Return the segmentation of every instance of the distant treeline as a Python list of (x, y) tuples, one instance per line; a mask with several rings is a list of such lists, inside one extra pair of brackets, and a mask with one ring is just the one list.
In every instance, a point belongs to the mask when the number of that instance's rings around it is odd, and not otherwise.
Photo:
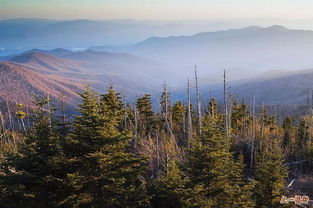
[(16, 114), (11, 116), (19, 121), (14, 130), (5, 126), (6, 120), (0, 116), (0, 208), (51, 208), (55, 207), (82, 208), (138, 208), (142, 207), (161, 208), (268, 208), (283, 207), (280, 203), (282, 195), (288, 194), (287, 179), (299, 174), (311, 173), (313, 167), (312, 158), (313, 115), (302, 116), (299, 121), (292, 117), (287, 117), (280, 123), (275, 115), (269, 115), (265, 106), (256, 112), (256, 105), (249, 106), (243, 101), (238, 101), (225, 94), (224, 103), (220, 105), (212, 97), (205, 108), (201, 104), (198, 92), (196, 106), (191, 105), (189, 92), (187, 105), (179, 101), (172, 104), (170, 91), (165, 87), (159, 102), (161, 107), (158, 112), (153, 111), (151, 97), (148, 93), (138, 98), (134, 104), (125, 103), (119, 94), (110, 87), (106, 94), (100, 95), (87, 87), (81, 95), (82, 101), (77, 107), (78, 114), (70, 120), (65, 109), (58, 109), (59, 113), (55, 116), (56, 108), (47, 97), (36, 97), (32, 111), (26, 114), (25, 106), (19, 105), (15, 108)]

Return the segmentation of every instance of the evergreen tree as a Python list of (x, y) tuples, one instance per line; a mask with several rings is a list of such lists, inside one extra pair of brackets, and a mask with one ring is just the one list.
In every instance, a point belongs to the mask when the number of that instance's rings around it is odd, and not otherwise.
[(150, 201), (153, 208), (181, 208), (185, 207), (185, 201), (188, 195), (187, 190), (185, 186), (188, 180), (179, 169), (177, 162), (173, 160), (168, 165), (168, 167), (165, 172), (161, 174), (161, 175), (156, 181), (152, 182), (152, 186), (150, 190), (152, 197)]
[(173, 105), (172, 110), (172, 115), (173, 129), (174, 135), (176, 135), (178, 143), (185, 146), (187, 145), (187, 142), (185, 137), (186, 133), (186, 110), (184, 105), (179, 101), (178, 101)]
[(260, 156), (257, 165), (255, 175), (255, 182), (254, 195), (257, 207), (262, 208), (273, 208), (280, 207), (280, 201), (283, 191), (285, 184), (285, 180), (288, 175), (287, 167), (283, 165), (284, 161), (283, 156), (280, 148), (278, 144), (274, 142), (274, 144), (268, 146), (265, 151), (264, 155)]
[(247, 107), (244, 100), (243, 100), (241, 104), (234, 102), (234, 104), (232, 106), (231, 122), (232, 128), (233, 129), (237, 131), (243, 130), (245, 123), (247, 123), (248, 115)]
[(244, 170), (245, 168), (243, 155), (240, 155), (237, 161), (233, 163), (233, 167), (230, 170), (231, 183), (232, 195), (233, 193), (232, 199), (230, 202), (231, 205), (228, 207), (241, 208), (251, 208), (255, 207), (255, 203), (252, 196), (253, 191), (252, 191), (254, 187), (252, 182), (246, 181), (248, 180), (244, 178)]
[(70, 201), (73, 207), (105, 207), (120, 208), (145, 207), (147, 202), (141, 175), (145, 169), (144, 160), (131, 152), (130, 144), (131, 138), (130, 133), (121, 131), (119, 127), (123, 114), (122, 103), (117, 95), (111, 87), (106, 94), (102, 96), (100, 103), (97, 99), (97, 96), (87, 88), (82, 96), (83, 101), (78, 110), (82, 115), (75, 117), (72, 145), (79, 147), (72, 150), (82, 148), (85, 150), (72, 159), (76, 161), (78, 170), (69, 176), (76, 188), (76, 195), (71, 196)]
[(309, 136), (309, 127), (307, 123), (304, 119), (301, 119), (298, 130), (298, 147), (301, 149), (303, 149), (308, 140)]
[(50, 105), (49, 99), (43, 98), (37, 98), (35, 101), (36, 106), (32, 119), (34, 123), (33, 127), (25, 134), (25, 142), (16, 153), (11, 154), (1, 166), (3, 173), (0, 177), (0, 207), (18, 208), (23, 207), (27, 208), (66, 207), (63, 201), (70, 191), (70, 187), (66, 181), (66, 168), (67, 164), (63, 152), (62, 143), (56, 128), (56, 124), (52, 121), (53, 109)]
[(182, 127), (183, 125), (185, 113), (185, 106), (179, 101), (178, 101), (173, 105), (172, 112), (172, 118), (174, 125), (178, 127)]
[[(199, 140), (194, 141), (188, 155), (187, 172), (194, 190), (202, 200), (196, 207), (215, 207), (213, 208), (243, 207), (244, 203), (248, 208), (251, 203), (248, 197), (245, 202), (241, 198), (237, 199), (238, 195), (244, 195), (243, 189), (242, 172), (239, 165), (234, 162), (232, 155), (229, 151), (229, 144), (225, 137), (223, 132), (218, 128), (217, 124), (218, 120), (211, 117), (206, 119), (203, 128), (203, 132)], [(241, 200), (238, 202), (235, 200)]]
[(136, 106), (139, 113), (139, 120), (141, 125), (140, 125), (142, 133), (143, 133), (142, 136), (149, 135), (151, 134), (153, 127), (155, 127), (155, 122), (154, 113), (152, 109), (152, 105), (151, 96), (152, 95), (146, 94), (145, 95), (137, 99), (137, 101)]
[(219, 117), (219, 113), (217, 101), (213, 98), (211, 98), (209, 102), (208, 111), (208, 115), (213, 118), (215, 118)]
[(121, 126), (121, 123), (123, 119), (124, 113), (123, 104), (121, 100), (120, 93), (115, 93), (113, 87), (110, 87), (105, 95), (102, 95), (100, 101), (100, 110), (99, 114), (105, 119), (114, 119), (117, 121), (102, 120), (101, 122), (106, 125), (107, 124), (113, 124), (113, 126), (106, 128), (113, 128)]
[(290, 117), (286, 117), (283, 122), (282, 126), (284, 131), (283, 145), (286, 151), (290, 154), (294, 153), (296, 147), (297, 133), (297, 129), (294, 118)]

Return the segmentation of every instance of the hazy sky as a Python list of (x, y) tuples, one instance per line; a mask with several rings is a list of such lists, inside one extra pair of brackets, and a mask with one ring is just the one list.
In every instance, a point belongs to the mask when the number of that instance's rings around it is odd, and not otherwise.
[(189, 19), (236, 18), (272, 17), (285, 18), (313, 18), (313, 0), (0, 0), (0, 19), (23, 17), (49, 18), (58, 19), (76, 19), (80, 18), (91, 19), (124, 19), (128, 18), (137, 19), (150, 19), (166, 20)]

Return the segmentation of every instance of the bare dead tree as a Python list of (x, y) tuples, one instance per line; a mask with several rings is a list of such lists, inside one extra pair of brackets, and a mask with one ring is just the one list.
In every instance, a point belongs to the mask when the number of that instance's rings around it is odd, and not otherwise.
[(310, 106), (310, 88), (308, 88), (307, 91), (307, 105)]
[[(47, 100), (48, 104), (47, 102), (48, 110), (47, 108), (49, 115), (50, 115), (51, 115), (52, 111), (51, 104), (50, 94), (47, 95)], [(49, 126), (52, 127), (52, 121), (51, 117), (49, 116)]]
[(156, 132), (156, 136), (155, 134), (156, 140), (156, 146), (157, 160), (157, 174), (160, 170), (160, 155), (159, 140), (159, 135), (157, 131)]
[(134, 104), (133, 110), (134, 108), (134, 132), (135, 140), (137, 143), (138, 137), (138, 114), (137, 110), (136, 101)]
[(122, 95), (123, 103), (124, 113), (123, 117), (124, 119), (124, 126), (127, 131), (128, 129), (128, 125), (127, 120), (128, 116), (126, 108), (127, 108), (126, 100), (125, 85), (123, 81)]
[(12, 118), (10, 108), (9, 102), (7, 97), (7, 103), (6, 101), (8, 114), (9, 124), (9, 128), (13, 130), (14, 132)]
[(0, 112), (0, 120), (1, 130), (3, 130), (4, 132), (5, 127), (4, 123), (4, 119), (1, 111)]
[(202, 125), (202, 120), (201, 109), (201, 105), (200, 94), (198, 84), (197, 67), (197, 65), (194, 66), (195, 74), (195, 79), (196, 89), (197, 103), (198, 125), (198, 131), (199, 135), (201, 135)]
[(254, 148), (251, 148), (250, 163), (250, 171), (252, 175), (253, 167), (254, 155), (254, 151), (255, 135), (255, 130), (256, 126), (255, 121), (256, 123), (255, 114), (255, 108), (256, 102), (255, 93), (253, 96), (253, 100), (252, 117), (252, 129), (251, 146)]
[(30, 128), (30, 124), (29, 113), (29, 104), (30, 98), (29, 100), (29, 96), (28, 94), (26, 109), (27, 123), (28, 128)]
[(164, 98), (164, 103), (163, 116), (166, 124), (168, 136), (169, 135), (173, 136), (171, 135), (173, 134), (171, 129), (169, 108), (170, 105), (169, 101), (170, 97), (169, 99), (169, 94), (166, 83), (164, 81), (163, 90), (164, 96), (163, 100)]
[(62, 113), (62, 120), (63, 128), (65, 128), (66, 124), (66, 117), (65, 106), (64, 93), (62, 96), (62, 107), (61, 105)]
[(191, 102), (190, 85), (190, 81), (188, 76), (187, 89), (188, 105), (187, 110), (188, 108), (187, 117), (187, 146), (190, 147), (190, 139), (192, 135), (192, 126), (191, 109)]
[(228, 122), (227, 120), (228, 128), (228, 134), (230, 134), (230, 132), (229, 132), (231, 128), (231, 124), (232, 108), (233, 102), (230, 90), (230, 87), (228, 87), (228, 98), (227, 102), (228, 108), (227, 106), (228, 112), (227, 111), (228, 115), (228, 118), (227, 116)]
[(227, 140), (228, 138), (229, 133), (228, 118), (228, 108), (227, 93), (226, 78), (226, 70), (224, 70), (223, 82), (224, 84), (223, 83), (224, 87), (224, 114), (225, 126), (226, 132), (225, 130), (226, 138)]

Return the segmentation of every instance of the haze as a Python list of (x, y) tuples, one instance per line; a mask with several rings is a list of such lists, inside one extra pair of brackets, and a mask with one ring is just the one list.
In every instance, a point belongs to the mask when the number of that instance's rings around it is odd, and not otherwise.
[(290, 18), (312, 18), (313, 2), (309, 0), (236, 0), (169, 0), (86, 0), (55, 0), (51, 1), (33, 0), (21, 0), (17, 1), (7, 0), (0, 0), (0, 19), (27, 17), (37, 18), (62, 19), (123, 19), (128, 18), (144, 20), (145, 19), (171, 20), (186, 19), (201, 19), (224, 18), (258, 18), (263, 17)]

